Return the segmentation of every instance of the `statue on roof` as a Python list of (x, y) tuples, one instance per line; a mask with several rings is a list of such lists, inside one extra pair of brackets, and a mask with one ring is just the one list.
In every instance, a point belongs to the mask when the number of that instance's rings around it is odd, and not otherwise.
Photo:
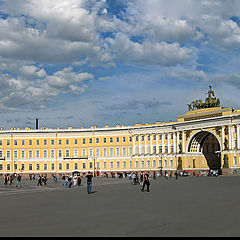
[(205, 100), (205, 102), (204, 103), (201, 99), (193, 101), (191, 104), (188, 104), (189, 111), (199, 109), (205, 108), (218, 107), (220, 106), (220, 99), (215, 97), (215, 94), (213, 90), (212, 91), (212, 87), (210, 84), (209, 87), (210, 88), (207, 94), (208, 94), (208, 96)]

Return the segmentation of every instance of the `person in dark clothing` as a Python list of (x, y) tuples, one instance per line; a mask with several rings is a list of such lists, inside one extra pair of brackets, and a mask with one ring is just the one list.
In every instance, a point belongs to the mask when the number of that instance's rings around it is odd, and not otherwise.
[(79, 174), (77, 177), (77, 183), (79, 187), (81, 184), (81, 176)]
[(22, 185), (21, 184), (21, 175), (19, 174), (18, 173), (16, 186), (17, 188), (19, 184), (20, 185), (20, 189)]
[(91, 193), (92, 185), (92, 180), (93, 176), (91, 172), (88, 172), (87, 176), (86, 174), (87, 182), (87, 191), (89, 195)]
[(149, 188), (150, 182), (148, 173), (145, 173), (143, 176), (143, 185), (141, 191), (143, 192), (146, 184), (147, 187), (147, 192), (150, 192)]
[(42, 179), (41, 175), (39, 175), (38, 180), (38, 187), (39, 185), (42, 186)]

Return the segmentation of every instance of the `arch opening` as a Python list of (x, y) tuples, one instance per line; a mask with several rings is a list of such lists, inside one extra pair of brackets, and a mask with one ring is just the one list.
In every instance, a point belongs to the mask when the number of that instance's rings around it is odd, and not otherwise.
[(219, 141), (213, 133), (206, 131), (202, 131), (197, 133), (191, 138), (188, 148), (188, 152), (192, 153), (196, 153), (196, 155), (201, 155), (205, 158), (207, 165), (210, 170), (221, 170), (221, 150)]

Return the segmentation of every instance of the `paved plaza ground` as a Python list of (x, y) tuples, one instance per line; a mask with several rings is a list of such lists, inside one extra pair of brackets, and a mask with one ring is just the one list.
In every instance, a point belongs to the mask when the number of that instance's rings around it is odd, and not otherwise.
[(56, 184), (49, 178), (47, 186), (37, 186), (37, 180), (24, 179), (22, 189), (16, 188), (15, 185), (9, 186), (4, 186), (2, 177), (0, 183), (0, 236), (57, 236), (75, 236), (88, 237), (92, 236), (107, 237), (145, 237), (150, 236), (154, 237), (173, 236), (240, 236), (240, 176), (202, 177), (190, 176), (177, 179), (171, 178), (167, 180), (161, 177), (151, 181), (150, 192), (140, 192), (140, 185), (132, 185), (128, 179), (93, 178), (93, 194), (87, 194), (85, 178), (80, 187), (67, 188), (63, 187), (60, 179)]

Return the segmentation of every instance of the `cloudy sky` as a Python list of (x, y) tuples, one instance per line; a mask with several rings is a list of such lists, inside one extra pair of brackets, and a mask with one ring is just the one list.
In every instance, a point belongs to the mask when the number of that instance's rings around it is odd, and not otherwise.
[(240, 0), (73, 0), (0, 0), (0, 115), (1, 113), (0, 126), (6, 129), (13, 127), (35, 127), (35, 119), (39, 118), (39, 125), (51, 128), (65, 128), (69, 126), (76, 128), (96, 125), (101, 128), (106, 125), (115, 126), (116, 124), (133, 125), (137, 123), (154, 123), (158, 121), (175, 121), (178, 115), (185, 113), (188, 109), (187, 104), (196, 99), (204, 99), (211, 84), (216, 96), (220, 98), (222, 107), (240, 108), (240, 4)]

